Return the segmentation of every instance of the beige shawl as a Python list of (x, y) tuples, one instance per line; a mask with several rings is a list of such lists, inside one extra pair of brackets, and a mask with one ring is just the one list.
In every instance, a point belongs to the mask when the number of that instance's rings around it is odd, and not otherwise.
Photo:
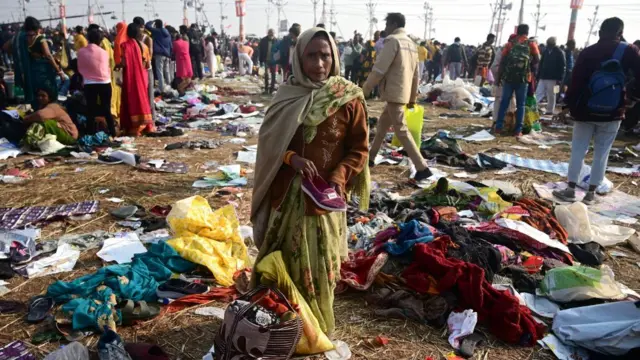
[(329, 40), (333, 59), (333, 65), (329, 76), (340, 76), (339, 54), (333, 39), (324, 29), (316, 27), (302, 33), (298, 39), (294, 51), (292, 65), (293, 74), (288, 81), (280, 86), (267, 112), (259, 132), (258, 149), (255, 172), (251, 214), (251, 219), (254, 229), (254, 240), (259, 249), (261, 245), (267, 229), (271, 208), (269, 189), (282, 163), (284, 154), (288, 147), (299, 126), (305, 121), (313, 103), (314, 93), (325, 85), (326, 81), (320, 82), (314, 82), (304, 75), (301, 62), (302, 54), (309, 43), (318, 32), (324, 32)]

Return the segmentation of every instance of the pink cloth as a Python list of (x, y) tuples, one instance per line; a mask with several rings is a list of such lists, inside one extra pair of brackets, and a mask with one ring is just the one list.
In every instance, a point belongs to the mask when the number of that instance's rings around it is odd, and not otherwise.
[(79, 50), (77, 54), (77, 64), (79, 73), (81, 74), (85, 83), (110, 83), (111, 79), (111, 71), (109, 61), (109, 56), (105, 50), (94, 44), (89, 44), (89, 45)]
[(186, 40), (179, 39), (173, 42), (173, 51), (175, 55), (176, 63), (176, 78), (189, 78), (193, 77), (193, 71), (189, 51), (189, 44)]

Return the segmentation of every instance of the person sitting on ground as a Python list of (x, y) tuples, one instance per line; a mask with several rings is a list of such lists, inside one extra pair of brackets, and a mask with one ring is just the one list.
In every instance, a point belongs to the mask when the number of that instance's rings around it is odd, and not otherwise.
[[(625, 92), (624, 81), (620, 84), (614, 83), (616, 76), (601, 79), (606, 86), (602, 91), (592, 85), (592, 78), (597, 71), (600, 76), (608, 73), (600, 72), (603, 63), (612, 60), (617, 60), (621, 67), (619, 74), (627, 74), (631, 71), (640, 75), (640, 51), (635, 45), (627, 44), (621, 41), (624, 25), (621, 19), (616, 17), (607, 19), (602, 23), (599, 33), (600, 39), (597, 43), (585, 49), (580, 53), (573, 70), (572, 82), (566, 97), (567, 105), (563, 112), (569, 111), (575, 120), (574, 124), (568, 175), (568, 189), (552, 192), (557, 197), (566, 201), (575, 201), (575, 187), (581, 181), (580, 176), (584, 163), (584, 159), (593, 137), (594, 149), (588, 191), (582, 201), (587, 204), (593, 204), (595, 200), (595, 191), (604, 179), (608, 161), (609, 153), (625, 115), (625, 108), (633, 106), (640, 98), (640, 76), (635, 77), (633, 86), (629, 87), (629, 92)], [(615, 69), (615, 64), (608, 63), (609, 69)], [(598, 98), (590, 94), (599, 94)]]
[(539, 79), (536, 93), (536, 97), (539, 103), (546, 95), (547, 105), (546, 115), (553, 115), (556, 103), (556, 97), (559, 92), (561, 84), (565, 77), (566, 69), (566, 57), (562, 50), (557, 46), (555, 37), (550, 37), (547, 41), (547, 45), (542, 55), (539, 67)]
[(23, 142), (28, 145), (34, 147), (49, 134), (55, 135), (57, 141), (65, 145), (70, 145), (75, 143), (78, 137), (78, 131), (76, 126), (65, 110), (59, 105), (55, 101), (54, 93), (49, 89), (38, 89), (36, 93), (39, 109), (30, 115), (25, 116), (24, 121), (28, 128), (25, 136)]
[(392, 125), (396, 135), (418, 171), (414, 180), (419, 181), (429, 178), (432, 174), (428, 167), (407, 127), (405, 116), (405, 106), (412, 109), (415, 104), (419, 79), (418, 57), (415, 43), (408, 37), (404, 28), (406, 21), (404, 16), (400, 13), (388, 13), (386, 20), (386, 27), (385, 31), (388, 35), (382, 52), (376, 56), (376, 61), (372, 70), (363, 87), (364, 96), (368, 96), (379, 83), (380, 98), (387, 103), (383, 112), (379, 119), (375, 137), (371, 146), (369, 158), (374, 160), (386, 136), (387, 131)]
[[(292, 75), (287, 83), (280, 86), (267, 113), (259, 135), (251, 218), (254, 228), (255, 241), (260, 250), (256, 264), (272, 252), (281, 251), (288, 273), (297, 289), (309, 305), (322, 331), (329, 335), (335, 328), (335, 318), (333, 310), (334, 291), (340, 278), (340, 263), (347, 255), (346, 230), (346, 213), (321, 209), (302, 189), (303, 178), (313, 180), (320, 177), (330, 184), (343, 199), (349, 188), (361, 199), (368, 199), (370, 184), (367, 167), (368, 135), (367, 116), (364, 97), (361, 89), (341, 76), (337, 47), (327, 31), (321, 28), (311, 28), (300, 35), (293, 52)], [(260, 284), (259, 273), (254, 270), (253, 284)]]

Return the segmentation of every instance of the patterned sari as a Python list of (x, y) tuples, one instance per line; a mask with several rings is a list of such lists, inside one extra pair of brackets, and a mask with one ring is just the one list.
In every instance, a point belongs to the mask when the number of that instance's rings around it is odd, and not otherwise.
[(135, 136), (139, 136), (144, 132), (149, 131), (153, 131), (154, 128), (148, 95), (148, 74), (143, 65), (141, 47), (137, 40), (133, 39), (129, 39), (121, 44), (122, 57), (124, 58), (121, 105), (120, 110), (120, 126), (128, 135)]
[(376, 54), (375, 42), (372, 39), (365, 44), (365, 48), (363, 53), (364, 57), (362, 64), (359, 80), (359, 86), (363, 86), (371, 71), (375, 62)]
[(16, 85), (24, 89), (25, 101), (30, 104), (34, 109), (38, 108), (36, 93), (37, 89), (47, 89), (49, 93), (53, 95), (53, 100), (57, 100), (58, 93), (56, 82), (56, 74), (55, 70), (48, 59), (44, 58), (42, 51), (42, 43), (47, 41), (43, 35), (37, 35), (32, 43), (28, 45), (27, 33), (21, 30), (14, 40), (13, 47), (15, 55), (15, 77)]

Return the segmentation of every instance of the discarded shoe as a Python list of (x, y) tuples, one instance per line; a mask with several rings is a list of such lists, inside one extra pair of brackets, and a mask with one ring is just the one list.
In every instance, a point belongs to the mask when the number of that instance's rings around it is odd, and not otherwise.
[(312, 180), (304, 179), (302, 183), (302, 189), (314, 202), (319, 207), (327, 211), (340, 212), (345, 212), (347, 209), (347, 205), (345, 202), (335, 190), (327, 184), (325, 180), (320, 177), (316, 177)]

